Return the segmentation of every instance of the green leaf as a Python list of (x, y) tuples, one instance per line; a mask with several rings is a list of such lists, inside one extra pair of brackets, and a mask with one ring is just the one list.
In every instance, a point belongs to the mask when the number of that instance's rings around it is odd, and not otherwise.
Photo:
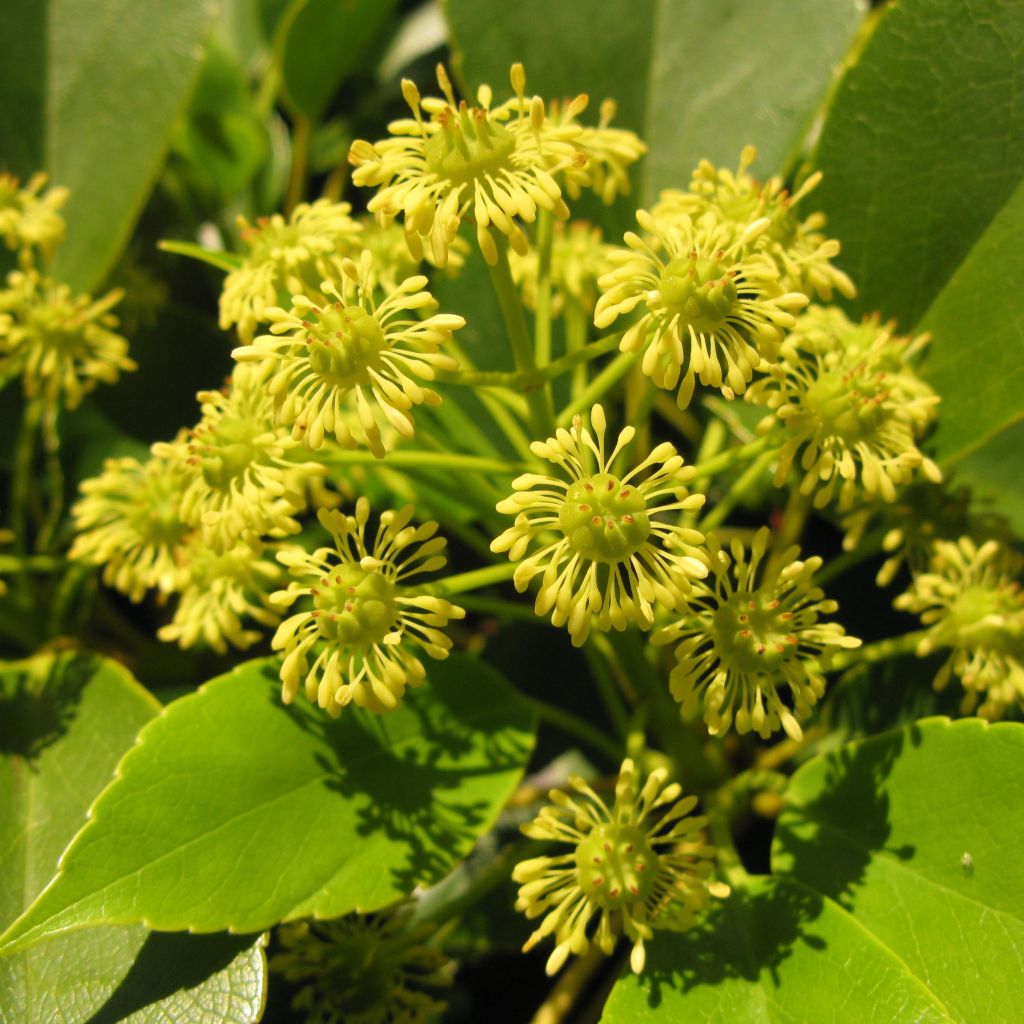
[(375, 54), (378, 40), (391, 18), (397, 0), (299, 0), (291, 5), (278, 27), (275, 47), (281, 69), (285, 96), (297, 112), (314, 122), (318, 122), (341, 83)]
[(179, 0), (171, 5), (158, 0), (8, 0), (0, 6), (0, 150), (9, 169), (23, 175), (45, 168), (54, 183), (72, 189), (65, 211), (69, 232), (54, 261), (53, 274), (82, 290), (94, 290), (102, 281), (124, 243), (161, 167), (173, 122), (183, 108), (202, 60), (201, 44), (214, 7), (205, 0)]
[[(0, 670), (0, 859), (4, 866), (4, 885), (0, 890), (0, 921), (8, 923), (28, 905), (54, 874), (61, 853), (84, 821), (89, 804), (113, 776), (119, 756), (131, 745), (139, 728), (159, 712), (159, 704), (118, 664), (90, 655), (65, 655), (11, 664)], [(58, 937), (46, 945), (0, 961), (0, 1023), (5, 1024), (86, 1024), (113, 1024), (120, 1021), (148, 1024), (171, 1021), (246, 1024), (259, 1018), (264, 997), (265, 965), (261, 945), (243, 937), (219, 935), (203, 937), (154, 935), (137, 926), (91, 929)]]
[(335, 721), (304, 700), (289, 708), (280, 704), (277, 659), (250, 662), (172, 704), (141, 733), (138, 745), (120, 762), (117, 779), (92, 806), (90, 820), (65, 855), (57, 878), (2, 940), (13, 951), (44, 936), (97, 923), (145, 922), (158, 929), (257, 931), (283, 919), (312, 915), (327, 917), (384, 907), (420, 884), (440, 879), (491, 825), (520, 778), (531, 748), (534, 722), (530, 708), (492, 668), (463, 656), (430, 665), (427, 686), (409, 694), (396, 712), (380, 719), (353, 707)]
[(1020, 799), (1024, 770), (1024, 725), (1008, 723), (991, 726), (979, 720), (927, 719), (906, 728), (852, 744), (808, 762), (792, 777), (772, 848), (773, 877), (751, 878), (690, 934), (655, 936), (644, 976), (618, 982), (603, 1019), (606, 1024), (658, 1019), (691, 1021), (762, 1020), (814, 1024), (825, 1021), (988, 1023), (1017, 1020), (1024, 986), (1020, 965), (1024, 949), (1024, 861), (1018, 840), (1024, 832), (1024, 806)]
[(842, 241), (841, 263), (860, 288), (856, 309), (896, 317), (904, 330), (912, 329), (1016, 189), (1024, 169), (1024, 108), (1015, 100), (1024, 87), (1024, 8), (1014, 0), (972, 0), (967, 5), (940, 0), (904, 0), (886, 7), (873, 34), (838, 89), (822, 132), (815, 163), (826, 175), (816, 197), (829, 216), (829, 233)]
[(641, 204), (652, 202), (660, 188), (686, 186), (692, 168), (704, 157), (733, 167), (743, 146), (753, 142), (760, 151), (758, 168), (769, 173), (779, 169), (801, 140), (859, 23), (864, 4), (855, 0), (798, 0), (760, 5), (754, 18), (743, 4), (710, 4), (700, 0), (611, 0), (596, 6), (588, 0), (529, 0), (501, 5), (479, 3), (475, 0), (445, 0), (458, 67), (468, 85), (490, 82), (499, 97), (507, 87), (510, 63), (524, 61), (530, 90), (549, 98), (588, 93), (594, 105), (610, 96), (620, 105), (616, 123), (639, 132), (650, 147), (642, 174), (635, 177)]
[(1024, 7), (1012, 0), (975, 0), (965, 5), (939, 0), (908, 0), (887, 6), (870, 41), (839, 87), (820, 141), (816, 163), (826, 174), (818, 198), (828, 215), (830, 233), (842, 241), (841, 263), (860, 288), (854, 309), (896, 317), (902, 330), (925, 328), (935, 335), (925, 372), (943, 400), (933, 447), (945, 467), (970, 458), (961, 476), (998, 500), (1020, 530), (1024, 527), (1024, 506), (1011, 478), (1024, 474), (1020, 446), (1003, 443), (999, 451), (1011, 456), (1009, 466), (998, 457), (972, 458), (987, 442), (1022, 419), (1019, 391), (1024, 379), (1024, 321), (1019, 314), (1019, 296), (1024, 285), (1024, 110), (1015, 98), (1024, 88)]

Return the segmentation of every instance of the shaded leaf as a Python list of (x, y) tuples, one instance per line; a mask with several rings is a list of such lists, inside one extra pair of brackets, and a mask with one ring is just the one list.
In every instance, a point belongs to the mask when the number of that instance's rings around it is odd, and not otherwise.
[(1024, 725), (934, 718), (845, 747), (809, 761), (792, 776), (773, 846), (773, 877), (754, 877), (713, 911), (699, 928), (682, 935), (659, 934), (651, 946), (646, 974), (618, 982), (602, 1019), (608, 1024), (659, 1020), (714, 1021), (858, 1022), (953, 1021), (981, 1024), (1016, 1021), (1024, 988), (1020, 965), (1024, 949), (1024, 862), (1018, 838), (1024, 833)]
[[(94, 656), (40, 657), (5, 667), (0, 675), (0, 853), (6, 885), (0, 889), (0, 922), (10, 923), (54, 875), (61, 852), (84, 822), (87, 808), (113, 775), (118, 758), (132, 742), (138, 729), (158, 712), (159, 704), (119, 665)], [(264, 996), (265, 964), (261, 944), (241, 936), (158, 936), (138, 926), (92, 929), (58, 937), (44, 946), (0, 961), (0, 1021), (4, 1024), (85, 1024), (180, 1022), (191, 1024), (248, 1024), (259, 1019)]]
[(201, 44), (214, 8), (204, 0), (181, 0), (173, 4), (150, 0), (9, 0), (0, 6), (0, 150), (10, 169), (23, 175), (45, 168), (54, 183), (72, 189), (64, 211), (68, 222), (67, 241), (58, 249), (52, 273), (83, 291), (98, 287), (124, 243), (163, 162), (174, 118), (182, 111), (202, 60)]
[(365, 63), (392, 15), (397, 0), (300, 0), (289, 7), (279, 26), (275, 45), (282, 73), (284, 91), (291, 105), (303, 116), (317, 122), (342, 82)]
[(786, 3), (759, 5), (754, 17), (747, 5), (684, 0), (615, 0), (596, 5), (585, 0), (533, 0), (507, 5), (480, 4), (472, 0), (445, 0), (459, 70), (469, 87), (488, 81), (500, 96), (507, 86), (510, 63), (524, 61), (530, 90), (549, 98), (589, 93), (594, 108), (605, 97), (615, 98), (620, 109), (615, 122), (639, 132), (650, 148), (643, 171), (634, 176), (640, 203), (650, 203), (662, 187), (685, 187), (694, 166), (704, 157), (733, 167), (743, 146), (753, 142), (761, 151), (757, 169), (770, 174), (779, 168), (801, 140), (857, 28), (864, 5), (856, 0), (790, 0)]
[(430, 667), (429, 685), (408, 695), (398, 711), (381, 719), (352, 707), (337, 721), (304, 701), (288, 708), (279, 703), (278, 660), (252, 661), (171, 705), (141, 733), (139, 744), (121, 761), (118, 778), (93, 805), (90, 821), (63, 858), (58, 877), (7, 935), (8, 949), (26, 945), (45, 935), (98, 923), (143, 922), (160, 929), (257, 931), (283, 919), (312, 915), (328, 917), (386, 906), (421, 883), (440, 879), (490, 826), (521, 775), (532, 745), (533, 713), (492, 668), (457, 655)]

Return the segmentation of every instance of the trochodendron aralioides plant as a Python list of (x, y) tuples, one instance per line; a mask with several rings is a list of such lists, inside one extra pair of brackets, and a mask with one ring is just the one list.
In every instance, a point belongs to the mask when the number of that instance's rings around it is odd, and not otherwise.
[[(319, 198), (302, 196), (311, 171), (297, 163), (280, 212), (242, 218), (235, 250), (167, 243), (214, 266), (229, 374), (199, 390), (194, 421), (146, 446), (92, 440), (86, 472), (74, 434), (97, 394), (137, 368), (124, 333), (145, 315), (128, 270), (98, 299), (58, 278), (70, 193), (44, 176), (0, 176), (0, 234), (11, 257), (0, 299), (0, 375), (22, 419), (11, 433), (1, 612), (5, 645), (28, 656), (0, 675), (0, 849), (5, 850), (0, 1020), (308, 1021), (314, 1024), (609, 1020), (1010, 1021), (1023, 989), (1024, 602), (1020, 546), (1011, 524), (955, 480), (932, 448), (946, 405), (927, 368), (946, 338), (853, 302), (860, 283), (816, 204), (824, 177), (806, 161), (777, 176), (758, 176), (750, 144), (727, 167), (703, 160), (645, 198), (625, 233), (601, 229), (603, 205), (627, 203), (647, 142), (616, 122), (616, 104), (534, 95), (516, 62), (507, 79), (463, 95), (440, 63), (435, 96), (402, 79), (404, 110), (375, 142), (356, 137)], [(159, 702), (128, 673), (157, 664)], [(310, 120), (299, 113), (292, 143), (308, 160)]]

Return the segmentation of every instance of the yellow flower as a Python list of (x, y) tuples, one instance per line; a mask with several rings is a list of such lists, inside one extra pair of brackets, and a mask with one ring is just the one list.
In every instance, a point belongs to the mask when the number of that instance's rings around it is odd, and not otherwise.
[(830, 503), (838, 487), (840, 511), (852, 508), (859, 491), (869, 500), (877, 497), (892, 503), (898, 486), (910, 482), (918, 471), (934, 483), (942, 479), (937, 465), (921, 453), (916, 442), (932, 422), (939, 397), (914, 373), (913, 360), (930, 340), (928, 334), (913, 338), (896, 336), (873, 317), (855, 325), (836, 307), (812, 307), (803, 315), (783, 345), (778, 362), (748, 391), (748, 400), (773, 410), (757, 428), (764, 434), (779, 423), (786, 437), (778, 457), (775, 486), (785, 485), (797, 456), (804, 475), (799, 487), (803, 494), (815, 493), (814, 504), (820, 508)]
[(647, 152), (647, 147), (633, 131), (610, 127), (617, 110), (617, 103), (608, 97), (600, 105), (598, 126), (577, 125), (577, 118), (588, 106), (588, 96), (581, 94), (571, 101), (563, 103), (553, 100), (548, 107), (548, 120), (552, 125), (560, 127), (574, 126), (580, 129), (572, 141), (586, 153), (586, 163), (575, 162), (566, 167), (563, 172), (567, 194), (574, 200), (579, 198), (583, 189), (591, 190), (599, 196), (605, 204), (611, 204), (619, 194), (628, 194), (631, 189), (628, 168)]
[(7, 173), (0, 173), (0, 235), (9, 249), (25, 251), (37, 246), (47, 254), (64, 239), (65, 223), (59, 212), (67, 200), (70, 191), (62, 187), (52, 187), (42, 194), (48, 176), (43, 173), (34, 174), (22, 188), (17, 177)]
[[(623, 629), (630, 623), (651, 626), (655, 602), (669, 609), (682, 609), (691, 589), (690, 579), (707, 575), (699, 547), (704, 535), (662, 517), (667, 513), (698, 510), (706, 500), (702, 494), (689, 495), (685, 483), (695, 475), (670, 443), (662, 443), (622, 478), (611, 471), (617, 458), (636, 433), (632, 426), (622, 430), (611, 453), (605, 447), (606, 420), (602, 406), (596, 404), (590, 413), (594, 436), (577, 415), (570, 430), (558, 429), (556, 436), (530, 446), (534, 454), (560, 468), (569, 479), (530, 473), (513, 480), (514, 493), (497, 505), (497, 511), (517, 516), (514, 524), (491, 543), (492, 552), (508, 552), (511, 561), (521, 561), (513, 575), (516, 589), (524, 592), (535, 575), (544, 574), (534, 608), (539, 616), (550, 614), (553, 625), (567, 626), (574, 645), (582, 646), (593, 624), (600, 630)], [(539, 550), (523, 559), (533, 540), (540, 540)], [(653, 470), (642, 481), (637, 478), (647, 470)]]
[(775, 357), (784, 332), (795, 324), (792, 313), (807, 304), (806, 294), (784, 291), (774, 262), (767, 255), (753, 251), (753, 242), (771, 226), (767, 217), (739, 227), (709, 210), (695, 219), (685, 215), (664, 221), (641, 209), (636, 216), (646, 238), (629, 231), (624, 237), (628, 249), (614, 251), (609, 258), (614, 268), (599, 279), (602, 293), (594, 315), (595, 326), (602, 329), (641, 306), (643, 315), (625, 331), (619, 348), (625, 352), (643, 352), (642, 370), (659, 388), (678, 389), (677, 402), (680, 407), (689, 405), (697, 378), (703, 385), (717, 388), (729, 399), (744, 391), (756, 369)]
[(266, 628), (276, 626), (281, 617), (269, 602), (269, 592), (281, 584), (284, 572), (279, 565), (257, 555), (248, 545), (240, 544), (221, 554), (208, 546), (199, 533), (193, 533), (178, 547), (176, 554), (182, 577), (178, 584), (179, 602), (171, 622), (157, 630), (159, 639), (176, 643), (185, 650), (202, 641), (221, 655), (226, 653), (229, 645), (244, 650), (263, 637), (261, 632), (243, 627), (243, 619), (250, 618)]
[[(414, 259), (409, 251), (403, 228), (393, 223), (385, 225), (370, 216), (358, 219), (361, 231), (356, 245), (350, 255), (356, 258), (363, 249), (371, 252), (376, 286), (386, 293), (395, 291), (403, 281), (418, 274), (424, 260), (432, 266), (431, 254), (425, 252), (423, 260)], [(470, 250), (468, 243), (458, 236), (450, 245), (445, 269), (450, 277), (456, 276), (464, 265), (466, 255)]]
[(306, 921), (282, 924), (277, 932), (283, 951), (270, 958), (270, 969), (280, 973), (287, 981), (304, 983), (292, 1003), (293, 1010), (307, 1010), (306, 1024), (426, 1024), (437, 1019), (447, 1006), (430, 992), (452, 985), (453, 965), (441, 950), (429, 941), (434, 929), (430, 924), (412, 925), (410, 907), (403, 903), (394, 908), (374, 914), (352, 914), (330, 921)]
[[(390, 448), (381, 432), (381, 418), (403, 437), (413, 437), (414, 421), (410, 411), (417, 404), (439, 405), (441, 396), (413, 379), (434, 380), (435, 370), (456, 370), (456, 360), (439, 350), (465, 322), (459, 315), (401, 316), (437, 308), (437, 301), (424, 289), (428, 279), (422, 276), (408, 278), (378, 303), (374, 295), (374, 266), (371, 254), (365, 250), (358, 264), (348, 259), (342, 261), (340, 282), (324, 281), (315, 300), (302, 295), (293, 296), (292, 310), (268, 309), (273, 334), (259, 337), (254, 344), (233, 350), (236, 360), (268, 363), (268, 390), (273, 399), (278, 423), (292, 427), (292, 436), (314, 451), (331, 432), (345, 448), (364, 444), (379, 458)], [(353, 398), (358, 418), (354, 428), (347, 411)]]
[(436, 660), (445, 658), (453, 643), (442, 631), (450, 619), (463, 619), (464, 610), (441, 598), (414, 593), (404, 583), (409, 577), (443, 568), (445, 540), (436, 536), (437, 522), (411, 526), (412, 506), (383, 513), (372, 548), (367, 545), (366, 530), (370, 509), (367, 499), (358, 499), (354, 517), (320, 509), (318, 518), (335, 543), (309, 554), (300, 550), (282, 551), (276, 556), (299, 579), (270, 598), (277, 607), (289, 607), (299, 596), (311, 597), (313, 607), (283, 621), (272, 641), (273, 648), (286, 654), (281, 670), (283, 702), (292, 703), (303, 675), (306, 695), (336, 717), (349, 702), (378, 713), (395, 710), (406, 687), (421, 685), (426, 671), (412, 649), (419, 647)]
[[(553, 234), (550, 272), (552, 289), (552, 311), (556, 316), (568, 302), (576, 303), (588, 318), (592, 315), (598, 293), (597, 280), (609, 267), (608, 259), (613, 247), (602, 241), (601, 229), (582, 222), (573, 222), (566, 226), (556, 221)], [(536, 308), (537, 287), (539, 272), (539, 254), (534, 247), (524, 256), (510, 253), (510, 266), (513, 277), (521, 292), (525, 304), (532, 309)]]
[(350, 216), (351, 205), (322, 198), (312, 203), (300, 203), (286, 219), (280, 214), (259, 218), (254, 226), (240, 216), (241, 236), (249, 251), (242, 265), (226, 275), (220, 300), (220, 327), (225, 330), (236, 324), (242, 341), (252, 341), (257, 325), (266, 321), (265, 309), (279, 305), (285, 296), (306, 291), (337, 272), (336, 257), (349, 254), (358, 243), (361, 228)]
[(551, 211), (560, 220), (570, 216), (557, 179), (561, 171), (587, 164), (587, 150), (578, 142), (584, 130), (569, 117), (557, 124), (548, 118), (541, 97), (525, 98), (525, 73), (518, 63), (510, 71), (515, 97), (494, 107), (489, 85), (478, 90), (476, 107), (456, 102), (446, 71), (438, 64), (437, 77), (444, 98), (422, 98), (413, 82), (404, 79), (401, 88), (414, 117), (389, 124), (390, 137), (374, 144), (357, 139), (349, 155), (355, 185), (379, 188), (367, 207), (385, 224), (401, 215), (410, 252), (418, 259), (429, 249), (437, 266), (444, 267), (463, 218), (472, 211), (478, 243), (487, 263), (496, 264), (498, 255), (492, 229), (507, 237), (513, 249), (523, 255), (529, 246), (521, 224), (534, 222), (539, 208)]
[(68, 556), (103, 567), (102, 576), (104, 583), (126, 594), (134, 601), (140, 601), (148, 589), (156, 588), (164, 595), (178, 588), (184, 574), (175, 553), (191, 527), (181, 519), (179, 486), (171, 467), (156, 456), (143, 463), (130, 457), (106, 459), (101, 475), (81, 483), (82, 496), (72, 508), (76, 536)]
[(840, 243), (820, 233), (827, 219), (817, 211), (801, 221), (796, 214), (796, 205), (817, 186), (822, 177), (821, 171), (810, 174), (793, 194), (787, 190), (781, 177), (775, 176), (762, 183), (746, 172), (756, 157), (756, 148), (747, 145), (742, 152), (736, 172), (717, 168), (704, 159), (693, 173), (688, 191), (664, 190), (652, 210), (655, 219), (671, 221), (676, 218), (699, 217), (710, 209), (740, 228), (760, 218), (769, 218), (770, 226), (756, 241), (755, 248), (769, 256), (776, 263), (784, 289), (831, 301), (834, 289), (850, 299), (857, 293), (850, 278), (830, 262), (840, 253)]
[(1011, 704), (1024, 705), (1024, 595), (1018, 582), (1024, 562), (1018, 554), (995, 540), (988, 540), (979, 546), (971, 539), (965, 536), (956, 541), (935, 541), (929, 570), (916, 576), (908, 590), (894, 601), (895, 608), (919, 614), (927, 632), (915, 651), (921, 657), (946, 648), (951, 651), (933, 683), (941, 691), (956, 674), (965, 690), (961, 711), (970, 714), (984, 698), (976, 713), (988, 719), (1000, 718)]
[[(845, 635), (840, 624), (819, 622), (819, 616), (834, 613), (839, 606), (811, 584), (813, 575), (823, 564), (818, 556), (799, 561), (799, 549), (793, 546), (781, 555), (779, 569), (763, 568), (771, 534), (765, 527), (756, 534), (748, 557), (740, 540), (733, 540), (728, 553), (713, 534), (707, 538), (712, 579), (695, 587), (686, 616), (652, 636), (654, 644), (675, 644), (676, 666), (670, 675), (670, 687), (685, 716), (692, 718), (703, 704), (704, 719), (712, 735), (724, 734), (734, 721), (739, 734), (755, 731), (765, 740), (781, 727), (794, 740), (803, 738), (799, 722), (825, 692), (824, 674), (831, 648), (857, 648), (862, 641)], [(789, 689), (793, 699), (793, 712), (781, 701), (780, 689)]]
[[(705, 842), (702, 831), (708, 819), (689, 816), (698, 801), (694, 796), (683, 798), (680, 784), (666, 785), (668, 771), (659, 767), (643, 782), (632, 759), (622, 762), (612, 808), (578, 775), (569, 779), (573, 794), (555, 790), (550, 793), (552, 804), (543, 808), (537, 818), (521, 828), (527, 836), (544, 841), (567, 843), (575, 848), (569, 853), (535, 858), (516, 865), (512, 879), (521, 884), (516, 905), (530, 920), (544, 914), (544, 919), (526, 942), (525, 952), (551, 934), (557, 943), (547, 962), (547, 974), (556, 974), (570, 954), (583, 955), (593, 941), (608, 956), (622, 934), (632, 943), (631, 966), (636, 974), (644, 970), (646, 941), (651, 940), (655, 926), (680, 931), (691, 926), (697, 912), (709, 905), (709, 895), (726, 895), (727, 887), (708, 885), (715, 849)], [(599, 919), (593, 934), (587, 934), (593, 918)]]
[(121, 372), (135, 370), (136, 364), (127, 356), (128, 341), (113, 330), (119, 322), (110, 311), (123, 295), (116, 289), (97, 301), (84, 294), (75, 296), (67, 285), (58, 283), (33, 271), (15, 271), (8, 274), (6, 291), (0, 293), (0, 374), (21, 373), (26, 397), (40, 396), (53, 407), (62, 401), (69, 410), (77, 407), (83, 397), (99, 383), (115, 384)]
[(273, 400), (266, 392), (266, 383), (258, 368), (238, 366), (226, 390), (200, 392), (201, 419), (194, 429), (183, 433), (173, 442), (153, 445), (153, 452), (175, 465), (181, 483), (181, 518), (200, 531), (205, 543), (218, 553), (229, 552), (239, 540), (257, 549), (263, 537), (279, 538), (299, 531), (294, 515), (305, 507), (302, 480), (327, 473), (325, 466), (314, 462), (297, 462), (288, 456), (299, 446), (285, 427), (275, 426)]

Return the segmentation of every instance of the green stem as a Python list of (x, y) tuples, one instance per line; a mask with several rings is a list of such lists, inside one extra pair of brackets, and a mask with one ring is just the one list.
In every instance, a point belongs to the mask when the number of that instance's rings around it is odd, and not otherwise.
[(429, 467), (511, 475), (527, 468), (526, 464), (452, 452), (413, 450), (400, 450), (389, 453), (383, 461), (367, 451), (341, 449), (324, 454), (326, 460), (337, 465), (374, 465), (417, 469)]
[(11, 492), (11, 513), (10, 526), (14, 535), (13, 544), (16, 553), (21, 554), (27, 550), (28, 544), (27, 532), (28, 510), (35, 457), (36, 437), (44, 406), (40, 397), (28, 401), (24, 408), (22, 423), (14, 456), (14, 467)]
[(508, 879), (516, 863), (528, 856), (534, 855), (537, 845), (534, 840), (520, 839), (505, 846), (487, 861), (486, 865), (459, 891), (451, 892), (455, 879), (454, 874), (426, 892), (414, 911), (412, 924), (429, 923), (439, 925), (462, 915), (478, 903), (494, 888)]
[(812, 496), (801, 492), (798, 488), (794, 487), (790, 492), (782, 517), (780, 528), (774, 535), (771, 552), (766, 569), (770, 571), (780, 567), (782, 557), (790, 546), (799, 542), (811, 509)]
[(514, 575), (516, 564), (511, 562), (504, 562), (450, 576), (424, 588), (427, 592), (440, 596), (449, 596), (508, 581)]
[(624, 377), (638, 357), (638, 353), (621, 353), (597, 374), (594, 378), (558, 415), (558, 424), (568, 425), (576, 414), (586, 411), (601, 398)]
[(535, 318), (535, 333), (534, 340), (536, 365), (544, 367), (549, 363), (551, 356), (552, 317), (551, 304), (552, 294), (551, 268), (553, 241), (553, 218), (550, 211), (542, 209), (539, 213), (537, 224), (538, 278)]
[(502, 619), (515, 619), (524, 621), (537, 622), (537, 617), (531, 605), (507, 600), (499, 598), (474, 594), (461, 594), (457, 603), (468, 611), (490, 615)]
[(554, 379), (568, 371), (613, 351), (617, 348), (621, 337), (620, 332), (600, 338), (553, 361), (542, 369), (538, 370), (538, 376), (548, 380)]
[(704, 431), (698, 419), (688, 410), (679, 408), (671, 395), (662, 393), (656, 396), (654, 404), (655, 410), (684, 437), (693, 443), (699, 443), (702, 439)]
[(707, 533), (722, 524), (737, 505), (746, 500), (775, 456), (775, 451), (765, 451), (750, 464), (711, 511), (700, 522), (698, 528), (701, 532)]
[[(574, 355), (590, 348), (587, 344), (589, 329), (588, 317), (578, 302), (567, 299), (565, 314), (566, 346), (567, 355)], [(586, 364), (577, 362), (572, 368), (572, 377), (570, 383), (570, 394), (578, 393), (586, 387), (587, 379)]]
[(898, 636), (888, 638), (850, 650), (841, 650), (832, 657), (828, 665), (828, 671), (835, 672), (858, 664), (871, 664), (914, 652), (920, 641), (930, 634), (930, 630), (922, 629)]
[(36, 548), (42, 552), (48, 551), (51, 547), (53, 537), (60, 523), (64, 500), (64, 475), (59, 453), (60, 441), (57, 420), (60, 408), (58, 404), (54, 403), (46, 408), (41, 423), (46, 472), (45, 479), (48, 496), (47, 509), (36, 540)]
[(618, 763), (622, 756), (622, 748), (602, 731), (580, 716), (536, 698), (525, 698), (541, 720), (568, 734), (576, 737), (589, 746), (607, 755), (613, 762)]
[(619, 737), (625, 741), (630, 729), (630, 713), (609, 667), (592, 641), (588, 641), (583, 647), (583, 653), (609, 719)]
[(767, 448), (770, 440), (766, 437), (761, 437), (742, 445), (731, 448), (709, 459), (697, 463), (695, 479), (710, 479), (737, 463), (746, 461), (759, 455)]
[[(496, 241), (498, 256), (497, 263), (489, 268), (492, 281), (504, 319), (509, 342), (517, 370), (528, 375), (534, 374), (537, 368), (534, 356), (533, 344), (529, 334), (521, 300), (514, 283), (508, 263), (507, 244), (503, 237)], [(528, 391), (526, 397), (533, 431), (538, 439), (553, 435), (554, 417), (550, 388), (546, 386), (541, 390)]]
[(301, 200), (306, 188), (312, 131), (312, 121), (303, 115), (297, 115), (294, 124), (292, 140), (292, 162), (290, 175), (284, 202), (284, 212), (287, 217)]
[(815, 584), (821, 586), (853, 567), (883, 551), (882, 543), (888, 530), (884, 527), (872, 532), (860, 540), (854, 549), (842, 552), (822, 567), (815, 575)]
[(7, 575), (14, 575), (20, 573), (46, 573), (63, 571), (68, 565), (67, 560), (61, 557), (46, 555), (33, 555), (20, 557), (13, 555), (0, 555), (0, 573)]

